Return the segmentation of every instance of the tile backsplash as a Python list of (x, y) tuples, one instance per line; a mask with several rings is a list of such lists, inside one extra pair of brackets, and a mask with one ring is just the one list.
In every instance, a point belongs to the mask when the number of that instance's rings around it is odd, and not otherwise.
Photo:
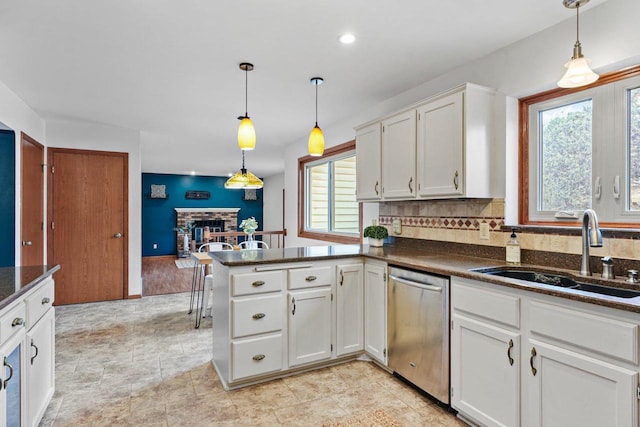
[[(505, 224), (503, 199), (456, 199), (454, 200), (383, 202), (379, 205), (379, 224), (388, 227), (390, 236), (460, 243), (504, 247), (511, 233), (501, 230)], [(524, 230), (517, 235), (523, 249), (572, 254), (581, 254), (581, 235), (566, 235), (550, 229), (542, 233), (538, 232), (532, 233)], [(608, 256), (627, 259), (640, 259), (640, 233), (636, 238), (604, 238), (603, 248), (590, 248), (590, 255), (599, 257)], [(480, 223), (487, 223), (489, 227), (489, 239), (480, 239)], [(402, 226), (402, 234), (394, 234), (391, 226), (394, 219), (400, 219)]]

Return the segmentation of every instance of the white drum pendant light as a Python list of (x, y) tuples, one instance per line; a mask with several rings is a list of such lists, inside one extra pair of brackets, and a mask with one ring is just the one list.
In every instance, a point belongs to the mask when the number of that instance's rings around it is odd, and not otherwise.
[(324, 136), (321, 129), (319, 128), (317, 119), (318, 113), (318, 86), (323, 83), (323, 79), (320, 77), (315, 77), (310, 80), (311, 84), (315, 85), (316, 94), (315, 98), (316, 104), (315, 103), (316, 118), (315, 125), (310, 133), (308, 141), (308, 149), (309, 155), (314, 156), (323, 156), (325, 142), (324, 141)]
[(239, 116), (238, 119), (241, 120), (238, 130), (238, 145), (241, 150), (252, 150), (255, 148), (256, 138), (255, 130), (252, 122), (247, 113), (248, 95), (248, 72), (254, 69), (253, 63), (241, 63), (239, 66), (241, 70), (245, 71), (245, 116)]
[(565, 64), (567, 70), (562, 78), (557, 83), (558, 87), (568, 88), (572, 88), (584, 86), (592, 83), (599, 79), (599, 75), (591, 70), (588, 64), (588, 59), (583, 57), (581, 45), (579, 39), (579, 7), (585, 4), (590, 0), (563, 0), (563, 5), (567, 8), (576, 9), (577, 23), (576, 25), (577, 31), (576, 41), (574, 45), (573, 54), (570, 61)]

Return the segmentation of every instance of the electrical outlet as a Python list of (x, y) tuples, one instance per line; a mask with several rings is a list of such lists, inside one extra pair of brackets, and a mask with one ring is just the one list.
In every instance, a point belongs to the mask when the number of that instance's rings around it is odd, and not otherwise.
[(489, 232), (490, 228), (488, 223), (481, 223), (479, 227), (479, 239), (482, 240), (489, 240)]
[(157, 243), (153, 243), (153, 249), (158, 249), (158, 244)]
[(392, 221), (392, 228), (394, 233), (398, 235), (400, 235), (402, 231), (402, 227), (400, 219), (397, 218)]

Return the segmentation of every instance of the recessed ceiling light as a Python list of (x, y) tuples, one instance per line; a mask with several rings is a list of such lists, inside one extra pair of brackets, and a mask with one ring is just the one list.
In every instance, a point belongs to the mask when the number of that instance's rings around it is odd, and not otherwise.
[(230, 172), (226, 175), (229, 177), (233, 176), (233, 174), (234, 173)]
[(352, 44), (356, 39), (355, 35), (351, 33), (343, 33), (345, 34), (341, 34), (338, 39), (341, 43), (346, 44)]
[(190, 173), (190, 175), (195, 176), (196, 175), (196, 171), (192, 170)]

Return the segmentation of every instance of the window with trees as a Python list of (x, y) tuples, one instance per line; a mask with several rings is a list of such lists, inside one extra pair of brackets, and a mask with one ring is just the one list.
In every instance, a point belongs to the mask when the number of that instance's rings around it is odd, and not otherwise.
[(580, 220), (583, 210), (590, 208), (596, 210), (602, 224), (619, 227), (637, 227), (640, 216), (640, 66), (602, 76), (597, 83), (582, 89), (559, 89), (520, 99), (520, 143), (521, 157), (520, 190), (520, 223), (527, 224), (569, 225)]
[(305, 156), (299, 159), (299, 236), (304, 237), (341, 243), (360, 243), (360, 233), (361, 211), (355, 195), (356, 181), (355, 140), (341, 145), (327, 149), (322, 157)]

